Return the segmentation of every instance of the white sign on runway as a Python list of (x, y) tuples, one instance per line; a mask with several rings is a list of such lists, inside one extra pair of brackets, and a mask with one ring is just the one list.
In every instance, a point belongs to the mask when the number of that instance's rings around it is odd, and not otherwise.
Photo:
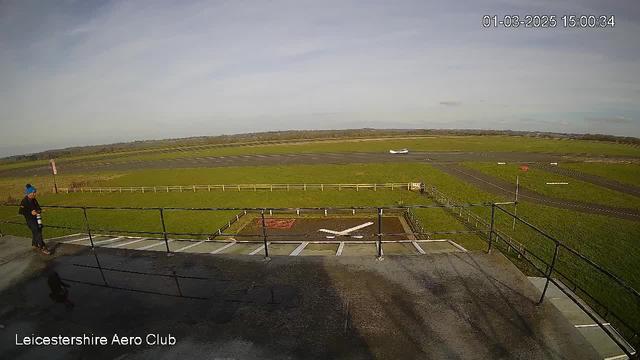
[(317, 231), (333, 234), (333, 236), (328, 236), (326, 237), (332, 239), (337, 237), (338, 236), (351, 236), (351, 237), (360, 239), (364, 237), (362, 236), (358, 236), (350, 235), (348, 234), (352, 232), (374, 224), (373, 222), (368, 222), (363, 224), (341, 231), (336, 231), (325, 229), (320, 229)]

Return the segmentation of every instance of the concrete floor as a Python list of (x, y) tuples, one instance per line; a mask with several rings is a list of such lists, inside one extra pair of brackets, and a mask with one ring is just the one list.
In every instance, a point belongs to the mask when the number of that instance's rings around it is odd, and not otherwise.
[[(61, 245), (53, 258), (30, 252), (27, 239), (10, 238), (1, 243), (0, 251), (19, 246), (12, 257), (30, 259), (26, 270), (15, 275), (0, 294), (0, 352), (4, 358), (17, 359), (45, 358), (50, 359), (166, 359), (181, 358), (200, 359), (223, 358), (248, 359), (373, 359), (598, 359), (598, 354), (586, 340), (550, 302), (536, 307), (539, 291), (503, 255), (473, 252), (407, 256), (387, 256), (381, 261), (371, 257), (276, 257), (269, 261), (249, 256), (216, 256), (180, 253), (169, 257), (165, 253), (102, 248), (92, 251), (84, 247)], [(32, 334), (48, 336), (93, 334), (101, 336), (144, 336), (155, 333), (176, 337), (174, 346), (80, 346), (32, 347), (15, 345), (15, 338)], [(54, 269), (71, 285), (69, 298), (77, 305), (70, 311), (49, 299), (46, 275)], [(9, 260), (0, 269), (4, 275)]]

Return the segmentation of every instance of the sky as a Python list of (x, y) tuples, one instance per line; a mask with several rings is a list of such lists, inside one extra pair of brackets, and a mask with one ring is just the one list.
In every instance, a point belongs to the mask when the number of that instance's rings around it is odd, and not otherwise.
[[(395, 128), (450, 128), (530, 130), (640, 136), (640, 2), (629, 0), (529, 0), (401, 1), (374, 0), (140, 1), (72, 1), (0, 0), (0, 156), (34, 152), (55, 148), (126, 141), (295, 129)], [(527, 15), (557, 15), (556, 28), (483, 28), (483, 15), (518, 15), (523, 18)], [(614, 28), (564, 28), (562, 15), (615, 15)]]

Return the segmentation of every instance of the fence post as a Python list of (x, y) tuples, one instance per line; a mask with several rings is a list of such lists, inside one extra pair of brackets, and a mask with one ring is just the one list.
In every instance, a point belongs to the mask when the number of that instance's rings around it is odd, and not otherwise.
[(377, 185), (378, 184), (374, 183), (374, 191), (377, 191)]
[(88, 234), (89, 236), (91, 246), (92, 250), (94, 248), (94, 244), (92, 238), (92, 236), (88, 220), (87, 212), (86, 211), (86, 207), (83, 207), (83, 211)]
[(165, 242), (167, 253), (171, 253), (170, 248), (169, 250), (167, 235), (164, 217), (163, 207), (159, 209), (160, 213), (163, 231), (163, 234)]
[(263, 237), (264, 244), (265, 258), (267, 259), (269, 258), (268, 251), (267, 239), (266, 226), (264, 214), (264, 208), (261, 212), (262, 225)]
[(559, 246), (557, 242), (556, 241), (555, 251), (554, 249), (554, 254), (548, 274), (546, 276), (546, 280), (544, 289), (543, 289), (541, 297), (538, 303), (538, 305), (542, 304), (544, 298), (548, 287), (555, 264), (558, 254)]
[(378, 250), (377, 257), (380, 258), (382, 257), (382, 212), (380, 208), (377, 209), (378, 213)]
[(324, 184), (321, 184), (321, 191), (324, 191)]
[(193, 187), (193, 191), (196, 192), (196, 187), (195, 184)]
[(304, 190), (305, 192), (306, 190), (306, 184), (303, 184)]
[(495, 208), (495, 204), (492, 204), (492, 208), (491, 221), (489, 238), (488, 251), (486, 252), (490, 253), (491, 252), (492, 242), (492, 238), (494, 226)]

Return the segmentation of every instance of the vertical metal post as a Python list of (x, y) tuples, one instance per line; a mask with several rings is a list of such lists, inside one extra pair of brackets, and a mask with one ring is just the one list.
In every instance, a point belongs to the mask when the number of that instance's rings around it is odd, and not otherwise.
[(378, 255), (377, 253), (378, 258), (382, 258), (382, 212), (380, 208), (378, 208)]
[(173, 271), (173, 275), (175, 280), (179, 295), (182, 296), (184, 296), (181, 290), (178, 280), (177, 275), (175, 271)]
[(492, 236), (494, 231), (494, 227), (495, 209), (495, 204), (492, 204), (492, 212), (491, 217), (490, 232), (489, 236), (488, 253), (492, 252), (491, 251), (492, 243)]
[(94, 253), (94, 256), (102, 277), (104, 283), (106, 287), (110, 287), (109, 286), (104, 275), (103, 270), (101, 266), (101, 264), (97, 255), (97, 253)]
[(165, 223), (164, 216), (163, 208), (161, 208), (159, 209), (160, 213), (162, 226), (164, 239), (166, 247), (167, 253), (171, 253), (171, 252), (168, 245), (168, 241)]
[(559, 247), (558, 243), (556, 242), (554, 253), (554, 254), (549, 271), (546, 277), (546, 281), (544, 289), (543, 289), (541, 297), (538, 303), (538, 305), (542, 304), (544, 298), (551, 278), (552, 273), (554, 269), (555, 263), (558, 255)]
[(86, 226), (90, 241), (92, 250), (94, 248), (94, 244), (92, 238), (92, 236), (88, 220), (87, 212), (85, 207), (83, 207), (83, 210), (85, 221)]
[(266, 226), (264, 214), (264, 208), (261, 212), (262, 227), (264, 244), (265, 258), (269, 258), (268, 251), (267, 239)]
[[(517, 175), (516, 181), (515, 200), (516, 204), (514, 204), (514, 215), (517, 215), (517, 206), (519, 187), (519, 175)], [(514, 216), (513, 221), (512, 231), (513, 230), (515, 230), (516, 219)]]

